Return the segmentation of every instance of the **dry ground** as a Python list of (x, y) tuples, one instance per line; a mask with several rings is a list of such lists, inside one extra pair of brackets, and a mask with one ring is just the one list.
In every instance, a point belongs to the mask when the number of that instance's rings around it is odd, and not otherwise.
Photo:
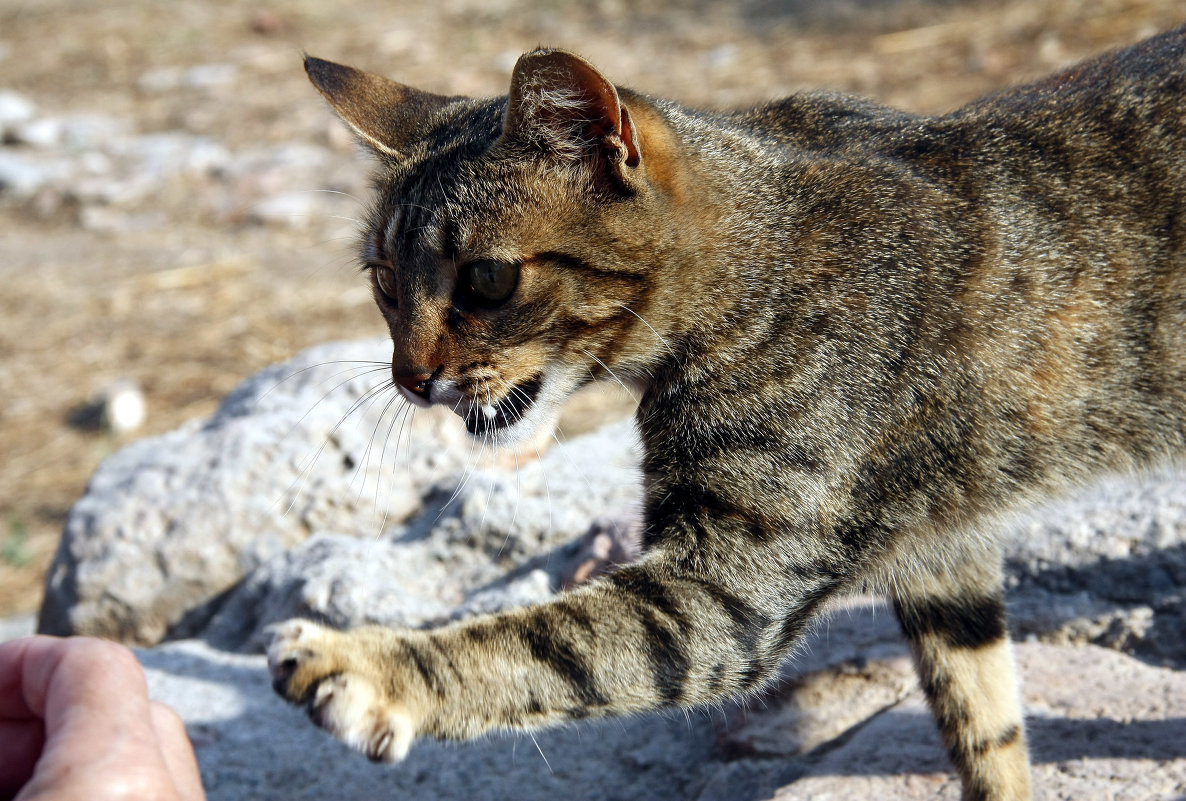
[[(586, 54), (620, 83), (697, 104), (736, 106), (814, 86), (854, 92), (918, 112), (940, 112), (1000, 86), (1032, 78), (1104, 49), (1128, 43), (1186, 21), (1182, 0), (1020, 0), (988, 3), (912, 0), (747, 0), (735, 3), (530, 0), (438, 0), (434, 2), (281, 3), (127, 0), (99, 4), (66, 0), (0, 0), (0, 88), (17, 90), (50, 112), (100, 112), (130, 118), (140, 132), (180, 130), (207, 135), (231, 148), (296, 140), (333, 142), (332, 120), (300, 71), (301, 50), (362, 66), (441, 93), (502, 93), (515, 55), (539, 44), (566, 46)], [(168, 224), (113, 235), (84, 229), (69, 204), (48, 208), (0, 201), (0, 474), (0, 616), (37, 607), (42, 577), (66, 514), (95, 466), (123, 441), (69, 424), (72, 413), (100, 387), (118, 377), (133, 377), (146, 391), (150, 417), (138, 435), (153, 435), (213, 411), (220, 397), (250, 372), (317, 342), (376, 334), (383, 330), (351, 265), (349, 236), (327, 238), (319, 232), (260, 227), (194, 213), (185, 192), (174, 189), (153, 201)], [(240, 77), (229, 87), (148, 92), (138, 82), (151, 69), (234, 63)]]

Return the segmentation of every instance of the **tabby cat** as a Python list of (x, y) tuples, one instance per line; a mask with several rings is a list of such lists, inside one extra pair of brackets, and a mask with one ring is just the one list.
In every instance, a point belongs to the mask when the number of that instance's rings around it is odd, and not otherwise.
[(300, 619), (276, 626), (268, 656), (276, 690), (322, 726), (376, 760), (399, 761), (419, 734), (451, 739), (666, 707), (708, 704), (763, 688), (829, 598), (868, 588), (887, 594), (916, 657), (918, 673), (968, 800), (1030, 798), (1026, 741), (1004, 615), (999, 528), (1008, 515), (1105, 472), (1141, 470), (1186, 456), (1186, 27), (1037, 82), (989, 97), (945, 116), (923, 118), (844, 96), (806, 93), (735, 114), (702, 112), (615, 86), (585, 60), (560, 50), (536, 50), (517, 61), (507, 98), (475, 99), (434, 95), (341, 65), (308, 57), (307, 74), (341, 117), (378, 157), (379, 172), (363, 250), (375, 297), (393, 338), (392, 379), (411, 404), (454, 408), (473, 435), (508, 445), (551, 423), (566, 396), (594, 379), (610, 376), (637, 383), (645, 497), (644, 557), (545, 604), (419, 632), (367, 627), (341, 633)]

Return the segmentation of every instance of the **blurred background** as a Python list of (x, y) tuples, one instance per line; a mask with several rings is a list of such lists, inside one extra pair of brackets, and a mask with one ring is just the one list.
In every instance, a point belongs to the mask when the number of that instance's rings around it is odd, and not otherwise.
[(1000, 87), (1024, 81), (1185, 22), (1182, 0), (1016, 0), (1009, 2), (927, 0), (743, 0), (734, 3), (603, 0), (472, 0), (325, 2), (0, 0), (0, 536), (0, 617), (34, 609), (66, 514), (99, 461), (133, 438), (158, 434), (213, 412), (220, 398), (249, 373), (315, 343), (383, 334), (384, 329), (356, 268), (353, 244), (367, 185), (367, 163), (303, 77), (301, 52), (341, 61), (443, 94), (503, 94), (516, 56), (540, 44), (567, 47), (588, 56), (618, 83), (692, 104), (725, 107), (750, 104), (811, 87), (857, 93), (919, 113), (940, 113)]

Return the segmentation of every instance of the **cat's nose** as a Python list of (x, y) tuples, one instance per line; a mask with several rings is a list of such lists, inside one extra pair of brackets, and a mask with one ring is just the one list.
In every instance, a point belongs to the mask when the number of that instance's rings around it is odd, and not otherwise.
[(433, 373), (423, 372), (401, 372), (393, 372), (393, 378), (399, 385), (413, 394), (427, 401), (429, 397), (433, 377)]

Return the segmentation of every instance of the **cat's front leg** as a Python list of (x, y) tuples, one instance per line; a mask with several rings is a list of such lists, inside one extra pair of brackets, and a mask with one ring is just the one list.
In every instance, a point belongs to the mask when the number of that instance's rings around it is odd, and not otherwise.
[[(531, 729), (559, 722), (711, 702), (757, 688), (771, 677), (824, 594), (791, 603), (781, 590), (766, 594), (697, 572), (675, 569), (669, 560), (648, 558), (546, 604), (473, 619), (432, 631), (396, 631), (372, 626), (340, 633), (305, 621), (291, 621), (276, 627), (268, 655), (275, 688), (286, 700), (306, 707), (313, 721), (376, 760), (401, 760), (415, 735), (464, 740), (494, 729)], [(786, 584), (756, 582), (773, 589)]]

